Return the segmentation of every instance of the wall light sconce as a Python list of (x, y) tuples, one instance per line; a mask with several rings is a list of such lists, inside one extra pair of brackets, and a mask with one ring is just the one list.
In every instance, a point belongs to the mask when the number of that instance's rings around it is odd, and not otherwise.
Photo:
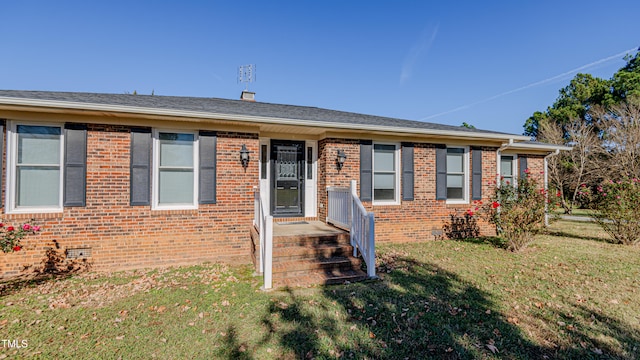
[(241, 149), (240, 152), (240, 160), (243, 167), (243, 168), (247, 168), (250, 160), (250, 151), (248, 151), (245, 144), (243, 144)]
[(336, 161), (338, 169), (339, 170), (341, 170), (343, 167), (346, 160), (347, 156), (343, 150), (342, 149), (338, 149), (337, 152), (337, 156)]

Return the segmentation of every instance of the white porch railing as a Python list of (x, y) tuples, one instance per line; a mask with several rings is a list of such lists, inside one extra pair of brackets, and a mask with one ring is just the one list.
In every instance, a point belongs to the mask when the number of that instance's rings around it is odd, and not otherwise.
[(349, 230), (351, 223), (351, 192), (349, 187), (327, 187), (328, 201), (327, 218), (327, 222), (344, 229)]
[(260, 254), (259, 265), (260, 271), (263, 275), (264, 281), (263, 289), (267, 290), (272, 288), (272, 265), (273, 243), (273, 217), (270, 215), (265, 202), (260, 195), (260, 191), (255, 188), (254, 195), (254, 226), (256, 226), (259, 232), (260, 242)]
[(367, 275), (371, 278), (376, 277), (375, 266), (375, 224), (373, 212), (367, 212), (357, 194), (357, 185), (355, 180), (351, 180), (350, 188), (328, 187), (328, 201), (327, 222), (342, 227), (349, 229), (350, 233), (351, 244), (354, 249), (354, 258), (360, 252), (367, 266)]

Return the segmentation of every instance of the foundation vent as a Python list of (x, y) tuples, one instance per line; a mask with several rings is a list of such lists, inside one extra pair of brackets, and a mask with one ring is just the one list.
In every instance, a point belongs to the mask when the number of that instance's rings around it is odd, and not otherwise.
[(92, 249), (88, 247), (84, 248), (80, 248), (66, 249), (66, 257), (69, 259), (83, 259), (90, 258), (92, 255)]

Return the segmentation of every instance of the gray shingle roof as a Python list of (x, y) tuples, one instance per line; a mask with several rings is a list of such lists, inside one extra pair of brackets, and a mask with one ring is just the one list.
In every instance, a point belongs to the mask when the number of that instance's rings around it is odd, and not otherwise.
[(287, 105), (215, 98), (188, 97), (147, 95), (115, 94), (69, 92), (0, 90), (0, 97), (68, 102), (79, 104), (91, 104), (133, 107), (137, 108), (178, 110), (218, 114), (238, 115), (324, 122), (342, 124), (377, 126), (384, 127), (411, 128), (427, 130), (467, 132), (471, 135), (494, 134), (508, 135), (507, 133), (475, 129), (469, 129), (464, 127), (370, 115), (332, 110), (314, 107)]

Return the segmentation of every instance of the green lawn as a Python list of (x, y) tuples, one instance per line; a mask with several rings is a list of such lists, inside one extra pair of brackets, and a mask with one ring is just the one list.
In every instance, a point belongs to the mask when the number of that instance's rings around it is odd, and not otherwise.
[(259, 291), (260, 278), (252, 277), (250, 266), (235, 267), (213, 264), (199, 266), (102, 274), (91, 273), (37, 283), (5, 284), (0, 297), (0, 338), (27, 342), (28, 346), (19, 349), (2, 346), (0, 358), (34, 358), (213, 359), (387, 358), (391, 359), (456, 358), (534, 359), (551, 358), (592, 359), (609, 358), (634, 359), (640, 357), (640, 248), (612, 245), (602, 241), (607, 236), (592, 223), (558, 222), (523, 252), (514, 254), (484, 242), (430, 241), (421, 244), (379, 245), (380, 280), (345, 285), (266, 292)]
[[(574, 208), (571, 215), (576, 216), (580, 216), (589, 217), (593, 215), (594, 210), (588, 209), (584, 209)], [(565, 215), (565, 213), (563, 209), (562, 208), (558, 208), (553, 211), (554, 214), (559, 215)]]

